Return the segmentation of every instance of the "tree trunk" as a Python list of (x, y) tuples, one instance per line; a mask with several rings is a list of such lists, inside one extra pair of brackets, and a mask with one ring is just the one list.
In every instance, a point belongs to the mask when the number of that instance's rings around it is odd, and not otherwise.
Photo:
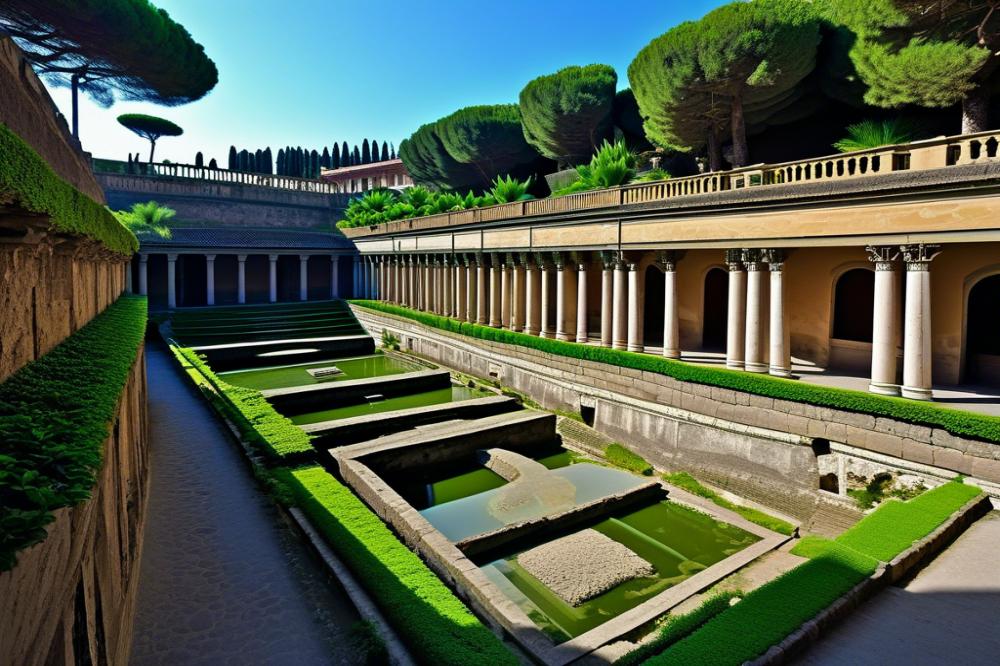
[(151, 139), (151, 149), (150, 154), (149, 161), (150, 167), (153, 163), (153, 159), (155, 148), (155, 143), (156, 143), (155, 139)]
[(709, 172), (722, 170), (722, 160), (721, 143), (715, 128), (708, 129), (707, 150)]
[(742, 94), (739, 93), (733, 97), (731, 112), (731, 125), (733, 156), (733, 167), (741, 167), (749, 164), (749, 157), (743, 109)]
[(73, 73), (71, 77), (72, 120), (72, 136), (79, 139), (78, 128), (78, 110), (79, 74)]
[(986, 131), (988, 127), (989, 97), (981, 84), (969, 92), (962, 100), (962, 134), (968, 134)]

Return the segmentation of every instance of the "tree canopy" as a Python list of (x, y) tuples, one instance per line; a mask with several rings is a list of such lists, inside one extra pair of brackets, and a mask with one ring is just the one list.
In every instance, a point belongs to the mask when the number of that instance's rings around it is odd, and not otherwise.
[(168, 13), (143, 0), (6, 0), (0, 4), (0, 24), (21, 46), (37, 71), (53, 83), (72, 87), (74, 94), (73, 134), (77, 134), (76, 91), (81, 89), (103, 106), (110, 106), (116, 98), (173, 106), (197, 100), (209, 92), (219, 80), (216, 66), (185, 28), (171, 19)]
[(557, 161), (562, 167), (584, 163), (612, 133), (612, 111), (617, 79), (616, 71), (608, 65), (593, 64), (586, 66), (570, 66), (552, 74), (539, 77), (529, 82), (521, 91), (519, 97), (519, 108), (526, 141), (544, 156)]
[(509, 104), (465, 107), (436, 122), (436, 131), (446, 151), (457, 162), (473, 166), (480, 175), (480, 188), (486, 187), (502, 174), (512, 174), (518, 177), (528, 175), (533, 171), (541, 156), (528, 144), (525, 138), (517, 105)]
[(991, 76), (996, 72), (1000, 56), (1000, 15), (995, 14), (996, 3), (989, 0), (922, 0), (828, 0), (826, 8), (831, 20), (850, 29), (856, 36), (849, 56), (867, 89), (864, 98), (867, 103), (880, 107), (895, 108), (910, 104), (928, 107), (944, 107), (962, 103), (962, 133), (987, 130)]
[(484, 185), (477, 169), (470, 165), (460, 163), (451, 156), (445, 148), (437, 131), (437, 123), (429, 123), (422, 126), (400, 145), (398, 155), (409, 173), (417, 183), (443, 189), (457, 189), (482, 188)]
[(121, 114), (117, 119), (119, 123), (136, 134), (150, 141), (151, 145), (149, 163), (153, 162), (156, 141), (163, 136), (179, 136), (183, 134), (183, 129), (179, 126), (168, 120), (159, 117), (142, 114)]

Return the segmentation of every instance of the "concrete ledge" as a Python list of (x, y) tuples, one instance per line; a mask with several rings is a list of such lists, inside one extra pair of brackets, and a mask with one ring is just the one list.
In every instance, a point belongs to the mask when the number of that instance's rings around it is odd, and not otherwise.
[(857, 585), (760, 657), (750, 662), (750, 666), (768, 666), (788, 663), (821, 638), (822, 634), (830, 629), (863, 603), (883, 589), (914, 573), (953, 541), (973, 523), (991, 510), (991, 503), (987, 494), (980, 494), (955, 512), (941, 525), (928, 535), (898, 555), (889, 563), (880, 565), (874, 574)]
[(343, 404), (350, 404), (360, 402), (368, 395), (379, 394), (388, 397), (446, 388), (451, 385), (450, 373), (445, 369), (419, 371), (399, 374), (336, 382), (322, 383), (266, 390), (261, 393), (278, 411), (288, 416), (326, 409)]
[[(321, 337), (263, 341), (216, 345), (198, 345), (191, 348), (205, 356), (212, 369), (218, 372), (234, 369), (246, 369), (290, 362), (302, 363), (338, 357), (368, 355), (374, 353), (375, 347), (373, 338), (368, 335)], [(292, 350), (308, 350), (307, 352), (284, 356), (260, 356)]]
[(301, 426), (306, 433), (315, 436), (314, 444), (317, 448), (342, 446), (368, 439), (375, 435), (382, 436), (399, 432), (420, 425), (456, 419), (477, 419), (517, 410), (520, 406), (512, 397), (496, 396), (392, 411), (343, 419), (320, 422)]

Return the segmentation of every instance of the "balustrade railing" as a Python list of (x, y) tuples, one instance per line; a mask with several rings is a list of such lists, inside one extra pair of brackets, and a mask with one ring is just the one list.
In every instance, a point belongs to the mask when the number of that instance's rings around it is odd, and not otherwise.
[(213, 169), (209, 167), (170, 163), (127, 163), (116, 160), (94, 159), (93, 166), (96, 173), (143, 176), (168, 179), (188, 179), (233, 184), (238, 184), (315, 193), (330, 194), (338, 193), (338, 189), (334, 184), (318, 180), (277, 175), (242, 172), (225, 169)]
[(1000, 130), (981, 133), (938, 138), (777, 164), (760, 164), (727, 171), (713, 172), (659, 181), (645, 182), (557, 197), (504, 204), (483, 208), (390, 222), (374, 228), (353, 228), (343, 230), (348, 237), (383, 234), (518, 218), (528, 216), (545, 215), (633, 204), (662, 202), (683, 197), (698, 196), (739, 189), (780, 187), (795, 184), (873, 177), (899, 171), (915, 171), (1000, 161)]

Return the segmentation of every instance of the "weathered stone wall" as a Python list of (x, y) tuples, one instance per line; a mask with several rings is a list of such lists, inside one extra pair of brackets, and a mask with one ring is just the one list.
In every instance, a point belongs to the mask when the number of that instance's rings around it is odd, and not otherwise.
[(94, 243), (87, 241), (57, 243), (45, 241), (39, 243), (0, 243), (0, 314), (0, 382), (24, 365), (38, 358), (86, 323), (118, 298), (125, 288), (126, 258), (97, 249)]
[(141, 352), (123, 391), (111, 435), (104, 444), (104, 463), (90, 500), (80, 505), (57, 511), (44, 541), (20, 553), (16, 568), (0, 575), (0, 652), (4, 663), (24, 665), (45, 664), (125, 664), (128, 660), (148, 487), (147, 394), (144, 356)]
[(661, 468), (691, 470), (722, 487), (806, 521), (831, 497), (819, 492), (819, 468), (812, 444), (820, 439), (843, 444), (908, 463), (931, 466), (947, 473), (960, 473), (973, 477), (994, 493), (1000, 480), (1000, 446), (954, 436), (939, 428), (913, 425), (890, 419), (756, 396), (731, 390), (681, 382), (662, 375), (558, 356), (517, 346), (488, 342), (424, 327), (411, 320), (355, 309), (360, 320), (376, 338), (386, 326), (401, 339), (404, 347), (446, 365), (476, 375), (497, 377), (506, 385), (523, 392), (547, 408), (580, 412), (581, 406), (593, 409), (594, 428), (628, 445)]
[(280, 227), (332, 230), (348, 200), (348, 195), (314, 193), (221, 182), (158, 178), (138, 175), (98, 174), (97, 178), (104, 190), (109, 205), (113, 210), (128, 209), (135, 203), (154, 200), (177, 211), (176, 219), (182, 222), (203, 223), (217, 227)]
[(103, 191), (91, 172), (89, 158), (82, 150), (78, 141), (71, 135), (65, 119), (56, 108), (43, 84), (23, 57), (23, 53), (9, 37), (0, 35), (0, 122), (6, 125), (31, 146), (59, 176), (98, 202), (104, 202)]

